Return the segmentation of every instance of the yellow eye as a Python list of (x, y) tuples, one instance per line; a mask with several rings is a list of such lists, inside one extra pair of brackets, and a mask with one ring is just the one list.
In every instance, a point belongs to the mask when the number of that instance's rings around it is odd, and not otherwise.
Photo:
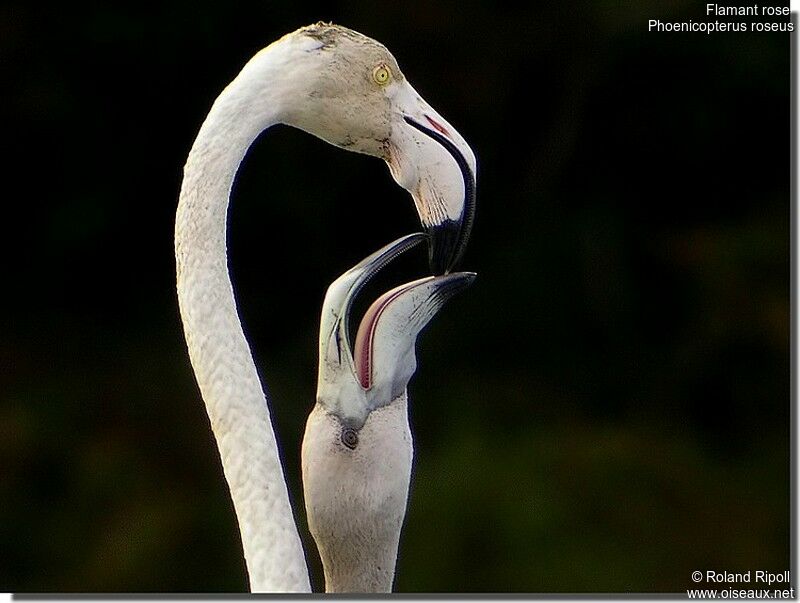
[(382, 86), (388, 84), (391, 80), (391, 72), (386, 65), (380, 65), (374, 69), (373, 74), (373, 78), (376, 83)]

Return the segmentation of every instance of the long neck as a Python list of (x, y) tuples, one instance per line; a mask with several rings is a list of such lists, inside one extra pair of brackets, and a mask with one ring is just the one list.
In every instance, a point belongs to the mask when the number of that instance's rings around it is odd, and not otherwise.
[(308, 418), (303, 444), (303, 479), (306, 509), (311, 533), (316, 541), (324, 568), (326, 593), (367, 593), (390, 592), (392, 588), (400, 536), (407, 504), (413, 455), (413, 443), (407, 415), (407, 397), (404, 393), (388, 405), (372, 410), (359, 432), (355, 448), (349, 448), (342, 444), (342, 421), (318, 403)]
[[(289, 498), (269, 410), (251, 353), (240, 323), (227, 265), (226, 238), (226, 221), (230, 192), (236, 171), (248, 148), (261, 131), (278, 121), (283, 92), (276, 85), (273, 97), (264, 89), (263, 80), (270, 77), (268, 52), (266, 56), (257, 56), (223, 92), (215, 103), (199, 133), (187, 160), (176, 218), (175, 243), (178, 300), (190, 357), (216, 440), (238, 520), (252, 591), (310, 591), (308, 573)], [(259, 72), (260, 84), (256, 86), (256, 66)]]

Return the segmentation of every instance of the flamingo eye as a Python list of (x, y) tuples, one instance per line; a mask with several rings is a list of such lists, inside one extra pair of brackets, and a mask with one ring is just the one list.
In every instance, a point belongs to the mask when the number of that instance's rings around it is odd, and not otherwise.
[(382, 86), (386, 85), (391, 81), (392, 75), (390, 70), (387, 65), (381, 64), (374, 69), (373, 74), (373, 80), (378, 84)]

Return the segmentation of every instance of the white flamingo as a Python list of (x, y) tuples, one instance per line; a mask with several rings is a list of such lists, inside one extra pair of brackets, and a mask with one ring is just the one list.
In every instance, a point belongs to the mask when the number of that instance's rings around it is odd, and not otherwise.
[(200, 129), (185, 166), (176, 219), (175, 236), (178, 299), (190, 358), (209, 416), (239, 524), (251, 591), (309, 591), (308, 573), (289, 499), (266, 399), (240, 322), (227, 266), (226, 221), (230, 192), (239, 165), (252, 141), (267, 127), (284, 122), (346, 149), (384, 158), (395, 180), (411, 193), (422, 223), (429, 235), (431, 266), (435, 274), (446, 273), (461, 256), (469, 233), (474, 207), (475, 157), (462, 137), (412, 89), (387, 49), (366, 36), (342, 27), (321, 23), (292, 32), (255, 55), (218, 97)]
[(475, 274), (462, 272), (420, 279), (394, 288), (377, 299), (364, 314), (352, 349), (348, 338), (348, 321), (353, 299), (365, 282), (392, 258), (424, 239), (422, 233), (404, 237), (378, 251), (338, 278), (328, 289), (322, 309), (317, 402), (308, 419), (302, 448), (302, 465), (305, 502), (310, 530), (317, 544), (323, 564), (327, 592), (390, 592), (393, 582), (399, 539), (407, 502), (413, 453), (412, 438), (407, 415), (407, 385), (416, 368), (415, 345), (418, 334), (450, 297), (471, 283)]

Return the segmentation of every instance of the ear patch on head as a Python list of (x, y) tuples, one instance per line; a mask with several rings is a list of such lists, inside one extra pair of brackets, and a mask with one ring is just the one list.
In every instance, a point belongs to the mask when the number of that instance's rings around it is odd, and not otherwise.
[(342, 442), (347, 448), (351, 449), (355, 449), (358, 444), (358, 435), (355, 429), (349, 428), (345, 428), (342, 432), (340, 438)]

